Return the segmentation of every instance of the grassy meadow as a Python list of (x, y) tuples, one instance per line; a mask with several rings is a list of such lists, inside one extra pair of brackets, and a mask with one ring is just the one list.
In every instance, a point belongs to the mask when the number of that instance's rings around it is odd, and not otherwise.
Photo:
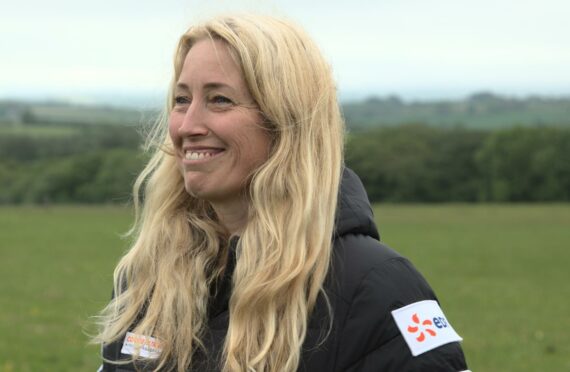
[[(375, 212), (383, 241), (411, 259), (436, 290), (448, 319), (464, 340), (463, 345), (472, 371), (570, 371), (570, 275), (567, 267), (570, 262), (570, 205), (389, 205), (375, 205)], [(127, 230), (132, 217), (128, 208), (100, 206), (92, 207), (0, 207), (0, 371), (95, 371), (99, 364), (98, 346), (87, 345), (86, 331), (90, 318), (109, 300), (113, 267), (128, 244), (119, 235)]]

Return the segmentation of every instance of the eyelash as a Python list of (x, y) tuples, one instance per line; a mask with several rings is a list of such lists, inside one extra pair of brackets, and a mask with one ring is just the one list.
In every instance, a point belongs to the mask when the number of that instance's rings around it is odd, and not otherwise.
[(177, 96), (176, 95), (175, 100), (176, 105), (181, 105), (190, 103), (190, 99), (188, 97), (182, 96)]
[[(208, 99), (208, 103), (210, 103), (218, 105), (233, 105), (234, 102), (230, 99), (224, 96), (220, 95), (216, 95)], [(191, 103), (191, 99), (189, 97), (185, 96), (176, 96), (175, 99), (175, 104), (178, 105), (186, 105)]]
[[(224, 96), (220, 95), (216, 95), (210, 99), (211, 102), (215, 104), (233, 104), (233, 102), (228, 98)], [(219, 102), (219, 100), (221, 100), (224, 102)]]

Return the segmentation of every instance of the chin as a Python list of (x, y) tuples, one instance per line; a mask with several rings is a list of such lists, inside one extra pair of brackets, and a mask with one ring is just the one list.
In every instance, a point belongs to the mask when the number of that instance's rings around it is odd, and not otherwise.
[(198, 199), (202, 199), (204, 197), (200, 194), (202, 194), (199, 189), (197, 189), (188, 185), (185, 185), (185, 189), (188, 194), (193, 197)]
[(213, 193), (207, 189), (204, 188), (196, 185), (191, 185), (185, 184), (185, 189), (188, 194), (194, 198), (207, 201), (211, 201), (216, 199), (216, 194), (215, 192)]

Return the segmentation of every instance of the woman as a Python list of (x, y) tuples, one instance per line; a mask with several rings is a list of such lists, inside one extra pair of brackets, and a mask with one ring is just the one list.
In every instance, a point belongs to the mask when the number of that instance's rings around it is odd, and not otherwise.
[[(159, 123), (153, 137), (155, 153), (137, 181), (134, 194), (137, 217), (133, 231), (134, 244), (118, 264), (114, 277), (114, 300), (102, 311), (101, 330), (95, 341), (103, 343), (103, 371), (135, 370), (218, 371), (457, 371), (467, 369), (456, 335), (442, 337), (442, 333), (451, 329), (435, 301), (435, 295), (418, 272), (401, 256), (379, 243), (371, 209), (359, 179), (349, 170), (343, 168), (343, 123), (337, 102), (331, 71), (310, 39), (291, 23), (268, 17), (243, 15), (216, 18), (183, 34), (176, 53), (174, 78), (170, 88), (166, 119)], [(410, 335), (423, 347), (422, 351), (404, 339)], [(434, 323), (447, 324), (441, 331)]]

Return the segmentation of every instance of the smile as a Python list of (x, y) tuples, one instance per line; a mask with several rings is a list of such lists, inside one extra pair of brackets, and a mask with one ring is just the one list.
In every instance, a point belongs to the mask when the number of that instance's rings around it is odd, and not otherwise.
[(191, 150), (189, 149), (184, 151), (184, 159), (187, 160), (193, 161), (200, 160), (207, 160), (217, 156), (218, 155), (220, 154), (225, 150), (221, 149), (209, 149)]

